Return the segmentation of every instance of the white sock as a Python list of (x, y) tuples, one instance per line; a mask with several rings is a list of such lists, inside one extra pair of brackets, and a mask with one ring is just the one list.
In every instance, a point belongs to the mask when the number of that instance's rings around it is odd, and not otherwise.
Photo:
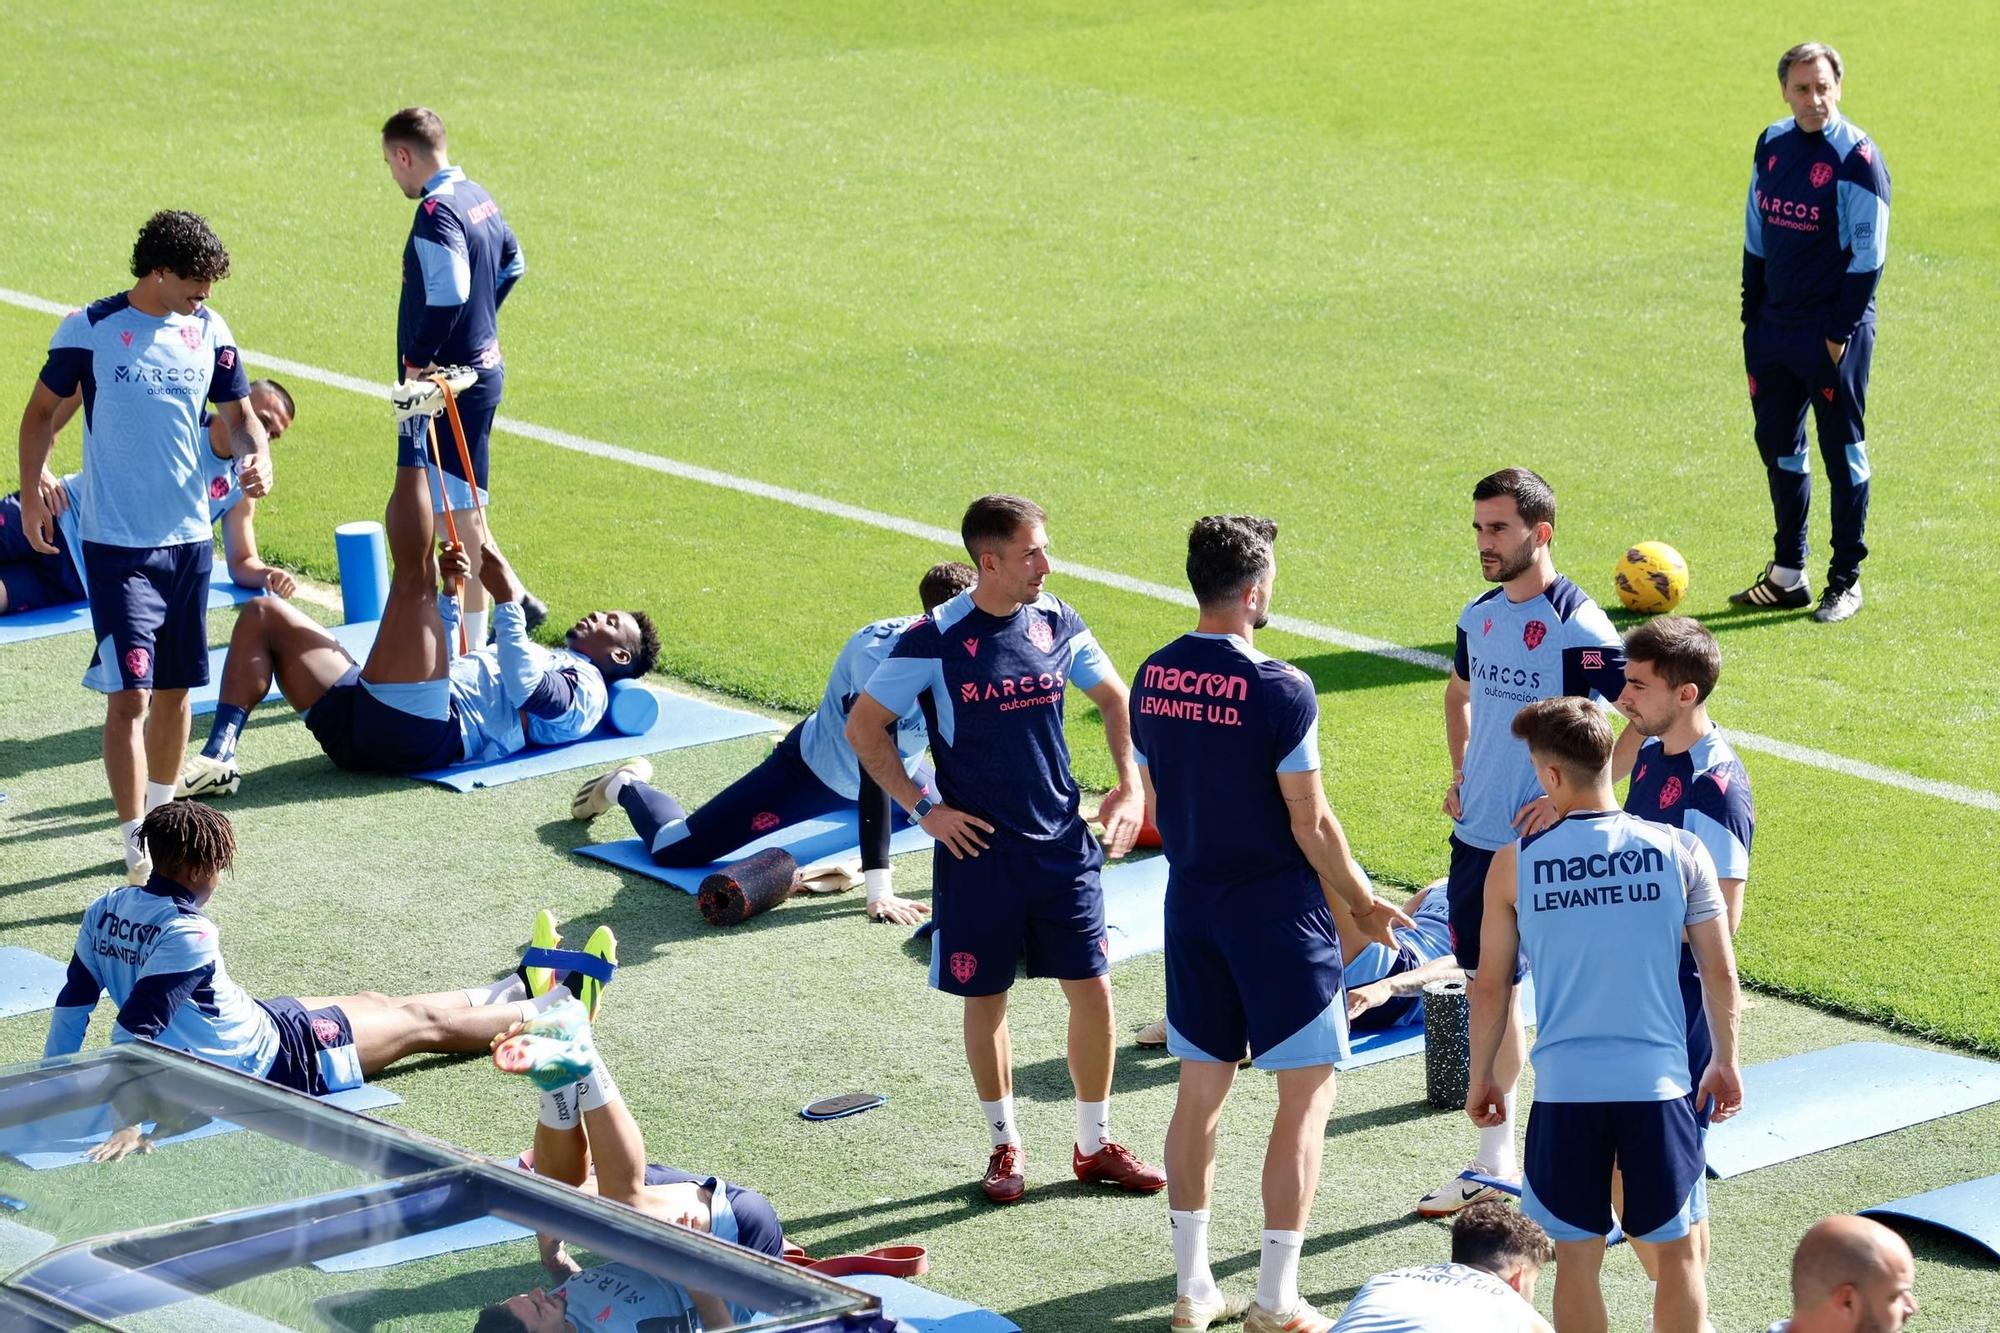
[(600, 1109), (620, 1096), (618, 1087), (600, 1057), (595, 1061), (591, 1074), (575, 1086), (580, 1110)]
[(1013, 1097), (1011, 1093), (998, 1100), (980, 1102), (991, 1137), (992, 1146), (997, 1147), (1007, 1143), (1019, 1144), (1021, 1140), (1015, 1122)]
[(158, 783), (150, 781), (146, 781), (143, 810), (147, 815), (159, 807), (169, 804), (174, 799), (175, 783)]
[(1476, 1155), (1477, 1162), (1498, 1178), (1511, 1179), (1519, 1174), (1514, 1137), (1514, 1115), (1516, 1094), (1509, 1092), (1504, 1099), (1505, 1119), (1499, 1126), (1480, 1128), (1478, 1147)]
[(572, 998), (572, 994), (565, 985), (559, 984), (554, 986), (542, 996), (525, 999), (520, 1001), (526, 1008), (526, 1017), (531, 1018), (542, 1013), (553, 1005)]
[(526, 998), (525, 986), (519, 975), (511, 975), (487, 986), (476, 986), (463, 989), (471, 1007), (483, 1007), (495, 1004), (516, 1002)]
[(1288, 1315), (1299, 1302), (1298, 1271), (1304, 1237), (1301, 1231), (1265, 1229), (1262, 1233), (1262, 1242), (1256, 1302), (1268, 1312), (1281, 1316)]
[(1768, 572), (1770, 579), (1779, 586), (1788, 589), (1798, 587), (1804, 583), (1804, 572), (1800, 569), (1778, 566), (1773, 563)]
[(863, 879), (865, 888), (866, 902), (871, 905), (887, 897), (892, 895), (892, 874), (890, 868), (874, 868), (863, 870)]
[(136, 855), (138, 848), (138, 830), (143, 820), (137, 819), (120, 822), (119, 828), (127, 850), (128, 859)]
[(1101, 1151), (1108, 1139), (1109, 1101), (1089, 1102), (1078, 1100), (1076, 1104), (1077, 1131), (1076, 1140), (1078, 1151), (1087, 1157)]
[(468, 612), (463, 615), (462, 621), (469, 650), (475, 652), (486, 646), (490, 611), (483, 610), (475, 612)]
[(1170, 1233), (1177, 1275), (1177, 1297), (1185, 1296), (1204, 1302), (1215, 1300), (1220, 1294), (1211, 1269), (1208, 1248), (1210, 1210), (1169, 1210)]
[(616, 804), (633, 776), (629, 769), (619, 768), (612, 773), (604, 787), (604, 796), (607, 801)]

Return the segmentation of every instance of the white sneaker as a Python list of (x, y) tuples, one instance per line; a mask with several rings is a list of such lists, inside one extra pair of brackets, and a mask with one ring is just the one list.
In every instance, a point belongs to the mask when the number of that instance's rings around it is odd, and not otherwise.
[(1170, 1317), (1170, 1329), (1175, 1333), (1206, 1333), (1212, 1324), (1227, 1322), (1240, 1318), (1246, 1313), (1251, 1303), (1250, 1296), (1239, 1293), (1219, 1293), (1213, 1301), (1202, 1301), (1189, 1296), (1177, 1297)]
[[(425, 378), (406, 380), (392, 387), (390, 397), (398, 422), (419, 416), (437, 416), (445, 410), (444, 393), (434, 381)], [(463, 394), (477, 383), (477, 372), (470, 367), (446, 367), (441, 370), (454, 394)]]
[(235, 794), (240, 789), (241, 775), (240, 767), (234, 758), (225, 760), (198, 754), (185, 762), (179, 774), (174, 798), (209, 797)]
[(573, 799), (571, 811), (572, 819), (587, 822), (606, 812), (616, 801), (607, 794), (613, 779), (622, 774), (626, 774), (629, 781), (649, 782), (654, 772), (648, 758), (638, 757), (627, 761), (609, 772), (584, 784)]
[[(1508, 1197), (1505, 1192), (1492, 1186), (1466, 1179), (1459, 1174), (1422, 1197), (1416, 1209), (1417, 1215), (1429, 1218), (1449, 1217), (1474, 1204)], [(1494, 1175), (1487, 1167), (1475, 1161), (1469, 1165), (1469, 1171), (1484, 1175)]]
[(1244, 1325), (1246, 1333), (1329, 1333), (1335, 1322), (1301, 1299), (1290, 1311), (1283, 1314), (1273, 1314), (1254, 1301), (1248, 1308)]
[(1167, 1045), (1167, 1024), (1165, 1019), (1161, 1018), (1138, 1029), (1133, 1038), (1134, 1045), (1143, 1048), (1161, 1048)]

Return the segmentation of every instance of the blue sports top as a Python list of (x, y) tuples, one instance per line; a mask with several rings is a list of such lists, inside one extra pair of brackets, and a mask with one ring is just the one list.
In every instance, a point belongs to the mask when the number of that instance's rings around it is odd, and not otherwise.
[[(478, 762), (515, 754), (530, 744), (555, 745), (583, 739), (595, 729), (608, 708), (608, 689), (598, 668), (588, 659), (567, 649), (551, 650), (534, 643), (527, 635), (524, 613), (516, 601), (496, 604), (492, 619), (497, 643), (455, 658), (449, 666), (450, 695), (456, 704), (465, 762)], [(454, 599), (439, 597), (448, 639), (456, 641), (457, 610)]]
[(1068, 684), (1091, 689), (1114, 669), (1078, 613), (1047, 592), (1003, 618), (980, 610), (967, 590), (906, 627), (865, 691), (898, 717), (919, 705), (926, 722), (941, 795), (947, 805), (985, 819), (1002, 835), (1050, 841), (1070, 831), (1078, 817), (1079, 790), (1071, 774), (1061, 706)]
[[(820, 705), (802, 724), (800, 739), (802, 759), (827, 788), (848, 799), (859, 799), (859, 762), (844, 733), (848, 715), (880, 665), (887, 660), (898, 637), (917, 621), (917, 616), (881, 619), (859, 629), (843, 646), (830, 673)], [(929, 740), (922, 709), (913, 705), (898, 720), (895, 739), (907, 773), (916, 773)]]
[(1712, 859), (1692, 835), (1616, 811), (1574, 812), (1542, 833), (1519, 841), (1516, 891), (1521, 945), (1536, 982), (1538, 1031), (1532, 1053), (1538, 1101), (1601, 1102), (1666, 1100), (1689, 1094), (1685, 1012), (1679, 983), (1682, 931), (1722, 914), (1723, 904)]
[(126, 293), (105, 298), (65, 317), (55, 330), (40, 380), (60, 398), (81, 391), (84, 426), (84, 461), (79, 498), (84, 502), (76, 530), (82, 540), (120, 547), (145, 549), (211, 540), (207, 463), (212, 457), (203, 404), (235, 402), (248, 396), (249, 383), (227, 324), (213, 308), (203, 305), (192, 315), (149, 316), (133, 308)]
[(1624, 689), (1624, 657), (1621, 639), (1601, 609), (1568, 579), (1559, 575), (1543, 593), (1516, 604), (1497, 586), (1469, 603), (1458, 620), (1454, 672), (1471, 685), (1471, 725), (1460, 792), (1462, 814), (1455, 827), (1456, 836), (1468, 845), (1492, 851), (1516, 837), (1512, 822), (1520, 808), (1542, 794), (1526, 744), (1513, 737), (1511, 725), (1522, 704), (1570, 694), (1615, 699)]
[(1156, 796), (1158, 829), (1169, 864), (1171, 892), (1213, 903), (1240, 887), (1255, 889), (1280, 876), (1313, 876), (1312, 868), (1297, 843), (1276, 774), (1319, 770), (1318, 699), (1310, 679), (1294, 666), (1261, 653), (1237, 636), (1194, 632), (1174, 640), (1149, 657), (1135, 676), (1129, 704), (1135, 750), (1148, 771)]
[(446, 167), (426, 180), (404, 251), (398, 322), (398, 379), (410, 369), (432, 364), (469, 366), (481, 371), (477, 384), (459, 396), (462, 401), (485, 406), (497, 401), (504, 367), (497, 327), (498, 310), (526, 267), (519, 244), (492, 197), (456, 167)]
[(156, 872), (145, 886), (117, 888), (99, 897), (85, 911), (65, 981), (52, 1016), (43, 1056), (69, 1054), (81, 1048), (91, 1013), (105, 991), (119, 1007), (111, 1038), (114, 1043), (144, 1038), (255, 1077), (265, 1077), (275, 1060), (280, 1039), (268, 1013), (228, 976), (220, 953), (218, 929), (196, 907), (193, 893)]
[(1747, 324), (1767, 314), (1780, 321), (1820, 323), (1826, 339), (1843, 343), (1873, 311), (1875, 291), (1886, 259), (1891, 191), (1889, 174), (1880, 153), (1861, 129), (1836, 115), (1820, 132), (1804, 132), (1790, 116), (1767, 127), (1757, 139), (1747, 205), (1743, 274), (1743, 320)]
[(1719, 729), (1712, 729), (1685, 752), (1669, 756), (1658, 739), (1648, 738), (1639, 749), (1624, 807), (1631, 815), (1686, 830), (1708, 850), (1720, 879), (1747, 880), (1755, 822), (1750, 777)]

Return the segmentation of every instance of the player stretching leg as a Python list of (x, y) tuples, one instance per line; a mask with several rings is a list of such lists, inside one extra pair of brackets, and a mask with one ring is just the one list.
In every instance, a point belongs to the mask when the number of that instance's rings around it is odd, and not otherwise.
[[(893, 824), (905, 822), (884, 791), (860, 767), (844, 731), (847, 716), (874, 671), (917, 617), (879, 619), (855, 633), (837, 657), (819, 707), (781, 740), (767, 758), (690, 815), (672, 796), (649, 785), (651, 766), (643, 757), (628, 762), (579, 789), (571, 808), (573, 817), (589, 821), (616, 804), (623, 808), (656, 864), (668, 867), (701, 867), (785, 826), (850, 808), (858, 808), (867, 916), (873, 920), (916, 926), (931, 908), (894, 895), (889, 850)], [(929, 738), (922, 710), (914, 705), (893, 727), (905, 773), (928, 791), (933, 778), (923, 758)], [(933, 609), (973, 585), (976, 571), (961, 562), (941, 562), (920, 580), (920, 606)]]
[[(1646, 621), (1626, 634), (1627, 684), (1616, 705), (1630, 723), (1620, 738), (1614, 760), (1614, 780), (1632, 775), (1624, 807), (1631, 815), (1685, 830), (1701, 842), (1716, 866), (1731, 937), (1740, 928), (1755, 820), (1749, 776), (1719, 729), (1709, 720), (1706, 704), (1721, 672), (1721, 651), (1712, 633), (1692, 618), (1671, 616)], [(1690, 1082), (1698, 1082), (1711, 1054), (1700, 977), (1692, 948), (1683, 941), (1679, 982), (1686, 1015)], [(1705, 1178), (1698, 1183), (1693, 1214), (1699, 1262), (1705, 1271), (1711, 1256)], [(1651, 1246), (1637, 1241), (1633, 1248), (1650, 1273), (1656, 1270)], [(1707, 1107), (1694, 1106), (1704, 1154), (1708, 1125)]]
[[(1546, 481), (1528, 469), (1510, 468), (1485, 477), (1475, 485), (1473, 522), (1484, 579), (1498, 586), (1467, 604), (1457, 623), (1457, 647), (1444, 699), (1445, 735), (1453, 773), (1442, 808), (1453, 819), (1447, 889), (1455, 956), (1469, 976), (1480, 967), (1484, 879), (1495, 849), (1550, 826), (1555, 816), (1540, 788), (1527, 749), (1509, 730), (1520, 706), (1544, 698), (1574, 694), (1616, 699), (1623, 685), (1623, 653), (1615, 630), (1595, 603), (1555, 570), (1552, 551), (1557, 497)], [(1509, 1019), (1495, 1069), (1508, 1095), (1503, 1115), (1480, 1131), (1472, 1169), (1502, 1179), (1518, 1175), (1513, 1123), (1513, 1090), (1524, 1061), (1527, 1041), (1517, 1013)], [(1501, 1192), (1454, 1177), (1424, 1196), (1416, 1210), (1423, 1216), (1444, 1216)], [(1514, 959), (1492, 960), (1514, 977)]]
[[(1170, 1224), (1178, 1286), (1171, 1327), (1189, 1333), (1247, 1312), (1246, 1328), (1274, 1333), (1324, 1333), (1331, 1324), (1299, 1296), (1298, 1267), (1317, 1184), (1345, 1022), (1342, 948), (1328, 904), (1337, 894), (1359, 933), (1393, 949), (1392, 925), (1411, 925), (1396, 908), (1376, 899), (1326, 801), (1320, 775), (1317, 694), (1304, 672), (1255, 650), (1253, 634), (1267, 622), (1275, 577), (1274, 522), (1251, 517), (1207, 517), (1189, 533), (1187, 572), (1201, 611), (1196, 629), (1152, 654), (1137, 675), (1130, 702), (1132, 736), (1148, 804), (1171, 866), (1165, 902), (1169, 1050), (1181, 1060), (1178, 1096), (1166, 1143)], [(1279, 1100), (1264, 1159), (1262, 1248), (1256, 1299), (1221, 1293), (1209, 1265), (1207, 1242), (1219, 1120), (1246, 1043), (1256, 1067), (1275, 1072)]]
[[(1077, 1096), (1076, 1177), (1148, 1194), (1165, 1187), (1165, 1176), (1108, 1137), (1115, 1040), (1100, 870), (1105, 855), (1079, 814), (1079, 790), (1070, 772), (1061, 703), (1073, 683), (1099, 707), (1120, 783), (1101, 807), (1110, 855), (1124, 855), (1138, 832), (1143, 800), (1130, 743), (1126, 687), (1076, 611), (1042, 589), (1050, 567), (1044, 511), (1021, 497), (990, 494), (971, 503), (961, 533), (978, 570), (978, 582), (906, 630), (851, 710), (846, 735), (864, 769), (936, 839), (931, 985), (963, 999), (966, 1054), (993, 1146), (982, 1188), (995, 1203), (1014, 1203), (1026, 1189), (1021, 1146), (1013, 1115), (1007, 993), (1024, 956), (1030, 977), (1057, 977), (1069, 1006), (1068, 1064)], [(933, 802), (907, 774), (890, 729), (915, 704), (925, 712), (942, 800)]]
[[(570, 994), (559, 986), (532, 1000), (519, 976), (458, 991), (391, 997), (374, 991), (339, 997), (253, 999), (231, 979), (224, 965), (216, 926), (203, 913), (236, 853), (235, 833), (224, 814), (195, 802), (175, 802), (156, 808), (142, 823), (141, 836), (155, 868), (146, 885), (122, 887), (99, 897), (86, 910), (46, 1039), (44, 1058), (80, 1050), (93, 1008), (106, 990), (118, 1007), (112, 1042), (146, 1039), (313, 1096), (348, 1089), (411, 1054), (482, 1052), (497, 1035)], [(134, 1125), (119, 1131), (92, 1153), (99, 1160), (117, 1159), (192, 1126), (159, 1125), (150, 1137)]]
[[(1497, 961), (1523, 949), (1537, 981), (1536, 1099), (1529, 1127), (1521, 1210), (1545, 1228), (1557, 1246), (1554, 1322), (1563, 1333), (1603, 1333), (1608, 1321), (1598, 1279), (1612, 1216), (1612, 1168), (1624, 1171), (1623, 1230), (1653, 1247), (1657, 1278), (1652, 1326), (1660, 1333), (1698, 1333), (1705, 1323), (1706, 1297), (1691, 1218), (1703, 1164), (1693, 1105), (1711, 1103), (1716, 1122), (1735, 1114), (1744, 1099), (1735, 1046), (1740, 998), (1723, 901), (1707, 850), (1691, 834), (1634, 818), (1617, 808), (1611, 777), (1612, 728), (1601, 710), (1582, 698), (1537, 700), (1520, 711), (1509, 727), (1528, 747), (1557, 822), (1494, 853), (1488, 875), (1481, 950)], [(1477, 974), (1472, 985), (1471, 1068), (1466, 1113), (1483, 1129), (1504, 1115), (1504, 1085), (1495, 1067), (1512, 1006), (1508, 972), (1494, 965)], [(1700, 1081), (1691, 1087), (1678, 973), (1683, 933), (1699, 962), (1712, 1054)]]
[(33, 551), (52, 556), (62, 485), (46, 467), (62, 402), (80, 390), (88, 395), (78, 533), (96, 644), (90, 684), (109, 693), (102, 753), (125, 845), (128, 883), (143, 884), (149, 871), (135, 837), (143, 814), (173, 799), (191, 719), (186, 690), (207, 683), (207, 593), (213, 550), (204, 455), (210, 446), (201, 404), (211, 402), (227, 424), (242, 491), (253, 498), (266, 494), (272, 477), (265, 427), (246, 406), (249, 384), (227, 325), (205, 302), (213, 285), (230, 272), (227, 252), (202, 217), (165, 210), (147, 220), (132, 255), (133, 288), (68, 315), (58, 327), (20, 426), (21, 523)]

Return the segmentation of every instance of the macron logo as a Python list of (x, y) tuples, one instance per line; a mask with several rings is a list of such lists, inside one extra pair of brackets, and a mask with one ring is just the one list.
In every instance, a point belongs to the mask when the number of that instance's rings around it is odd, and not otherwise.
[(129, 348), (133, 341), (133, 334), (131, 330), (120, 331), (120, 338), (123, 345)]
[(976, 658), (979, 645), (979, 640), (976, 638), (969, 638), (962, 641), (965, 649), (968, 655)]

